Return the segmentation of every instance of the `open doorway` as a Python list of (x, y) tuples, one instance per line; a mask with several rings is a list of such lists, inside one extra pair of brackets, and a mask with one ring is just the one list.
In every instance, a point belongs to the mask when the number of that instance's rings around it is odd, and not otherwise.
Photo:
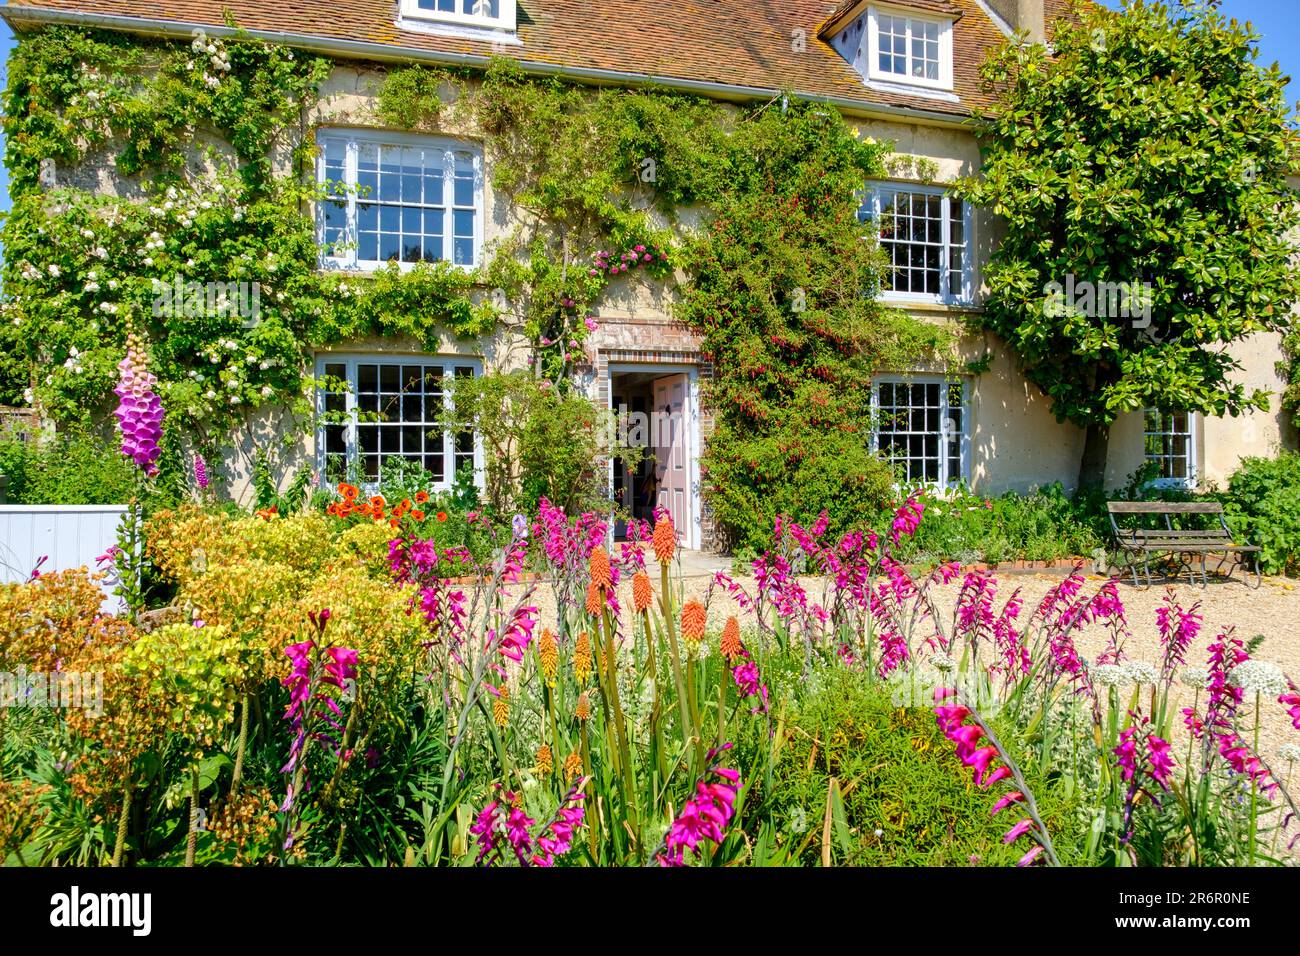
[(695, 449), (691, 410), (691, 376), (689, 371), (670, 367), (636, 366), (610, 369), (610, 402), (620, 427), (620, 443), (641, 449), (640, 461), (613, 460), (611, 477), (615, 501), (621, 513), (614, 523), (615, 540), (627, 538), (626, 516), (653, 522), (658, 507), (669, 511), (683, 547), (697, 547), (694, 531)]

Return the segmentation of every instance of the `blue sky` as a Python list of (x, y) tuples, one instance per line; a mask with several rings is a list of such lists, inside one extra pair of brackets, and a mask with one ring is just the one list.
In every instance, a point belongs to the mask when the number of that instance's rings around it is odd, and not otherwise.
[[(1294, 77), (1300, 74), (1300, 9), (1295, 0), (1223, 0), (1220, 7), (1226, 15), (1242, 20), (1249, 20), (1260, 35), (1261, 62), (1267, 65), (1275, 60), (1280, 63), (1283, 71)], [(0, 21), (0, 54), (6, 62), (14, 41), (8, 25)], [(0, 165), (0, 210), (6, 210), (10, 207), (7, 172)], [(1300, 87), (1294, 79), (1287, 90), (1292, 103), (1300, 94)], [(1119, 7), (1119, 0), (1103, 0), (1107, 5)]]

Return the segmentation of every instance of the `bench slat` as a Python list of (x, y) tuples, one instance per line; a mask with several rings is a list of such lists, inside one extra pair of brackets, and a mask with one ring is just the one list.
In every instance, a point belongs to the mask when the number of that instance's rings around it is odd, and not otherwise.
[(1115, 514), (1219, 514), (1223, 512), (1222, 502), (1107, 502), (1108, 512)]
[(1210, 554), (1217, 553), (1246, 552), (1259, 550), (1258, 546), (1242, 546), (1222, 544), (1194, 544), (1171, 542), (1161, 543), (1157, 542), (1137, 545), (1131, 549), (1152, 553), (1165, 552), (1205, 553)]
[(1139, 538), (1178, 538), (1224, 540), (1232, 540), (1231, 536), (1224, 533), (1221, 529), (1211, 530), (1155, 529), (1121, 529), (1121, 535)]

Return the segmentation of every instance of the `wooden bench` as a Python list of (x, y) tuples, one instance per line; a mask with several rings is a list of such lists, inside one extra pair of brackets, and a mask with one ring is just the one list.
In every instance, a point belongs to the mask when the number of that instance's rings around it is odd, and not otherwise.
[[(1186, 569), (1194, 582), (1199, 565), (1202, 588), (1208, 584), (1207, 556), (1221, 555), (1213, 571), (1216, 575), (1226, 566), (1229, 579), (1237, 568), (1241, 568), (1243, 580), (1249, 587), (1258, 588), (1262, 579), (1259, 566), (1259, 546), (1236, 544), (1225, 520), (1222, 504), (1217, 502), (1112, 502), (1107, 504), (1112, 532), (1118, 549), (1125, 557), (1131, 571), (1134, 585), (1138, 585), (1138, 564), (1140, 560), (1147, 587), (1151, 586), (1151, 560), (1163, 558), (1167, 568), (1172, 565), (1174, 576)], [(1152, 515), (1163, 518), (1163, 528), (1120, 527), (1116, 516)], [(1191, 529), (1174, 526), (1173, 516), (1212, 515), (1217, 519), (1217, 527)], [(1253, 566), (1253, 585), (1248, 571)]]

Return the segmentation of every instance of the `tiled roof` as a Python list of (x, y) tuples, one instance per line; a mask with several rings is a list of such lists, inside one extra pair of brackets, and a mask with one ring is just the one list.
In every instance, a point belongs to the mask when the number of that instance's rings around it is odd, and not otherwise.
[[(523, 46), (508, 46), (504, 52), (524, 63), (575, 70), (606, 71), (652, 76), (664, 82), (680, 81), (762, 89), (785, 89), (869, 108), (878, 105), (960, 115), (987, 104), (977, 88), (977, 70), (988, 51), (1005, 37), (976, 0), (890, 0), (891, 5), (949, 12), (958, 20), (954, 29), (954, 87), (959, 103), (867, 90), (860, 76), (818, 36), (820, 28), (845, 4), (836, 0), (518, 0), (518, 37)], [(401, 56), (404, 50), (489, 57), (493, 52), (490, 41), (408, 31), (395, 26), (396, 0), (347, 0), (338, 4), (304, 0), (11, 0), (4, 12), (20, 29), (38, 10), (221, 26), (227, 10), (241, 28), (374, 44)], [(803, 51), (792, 39), (798, 35), (807, 38)], [(1049, 18), (1058, 0), (1048, 0)]]

